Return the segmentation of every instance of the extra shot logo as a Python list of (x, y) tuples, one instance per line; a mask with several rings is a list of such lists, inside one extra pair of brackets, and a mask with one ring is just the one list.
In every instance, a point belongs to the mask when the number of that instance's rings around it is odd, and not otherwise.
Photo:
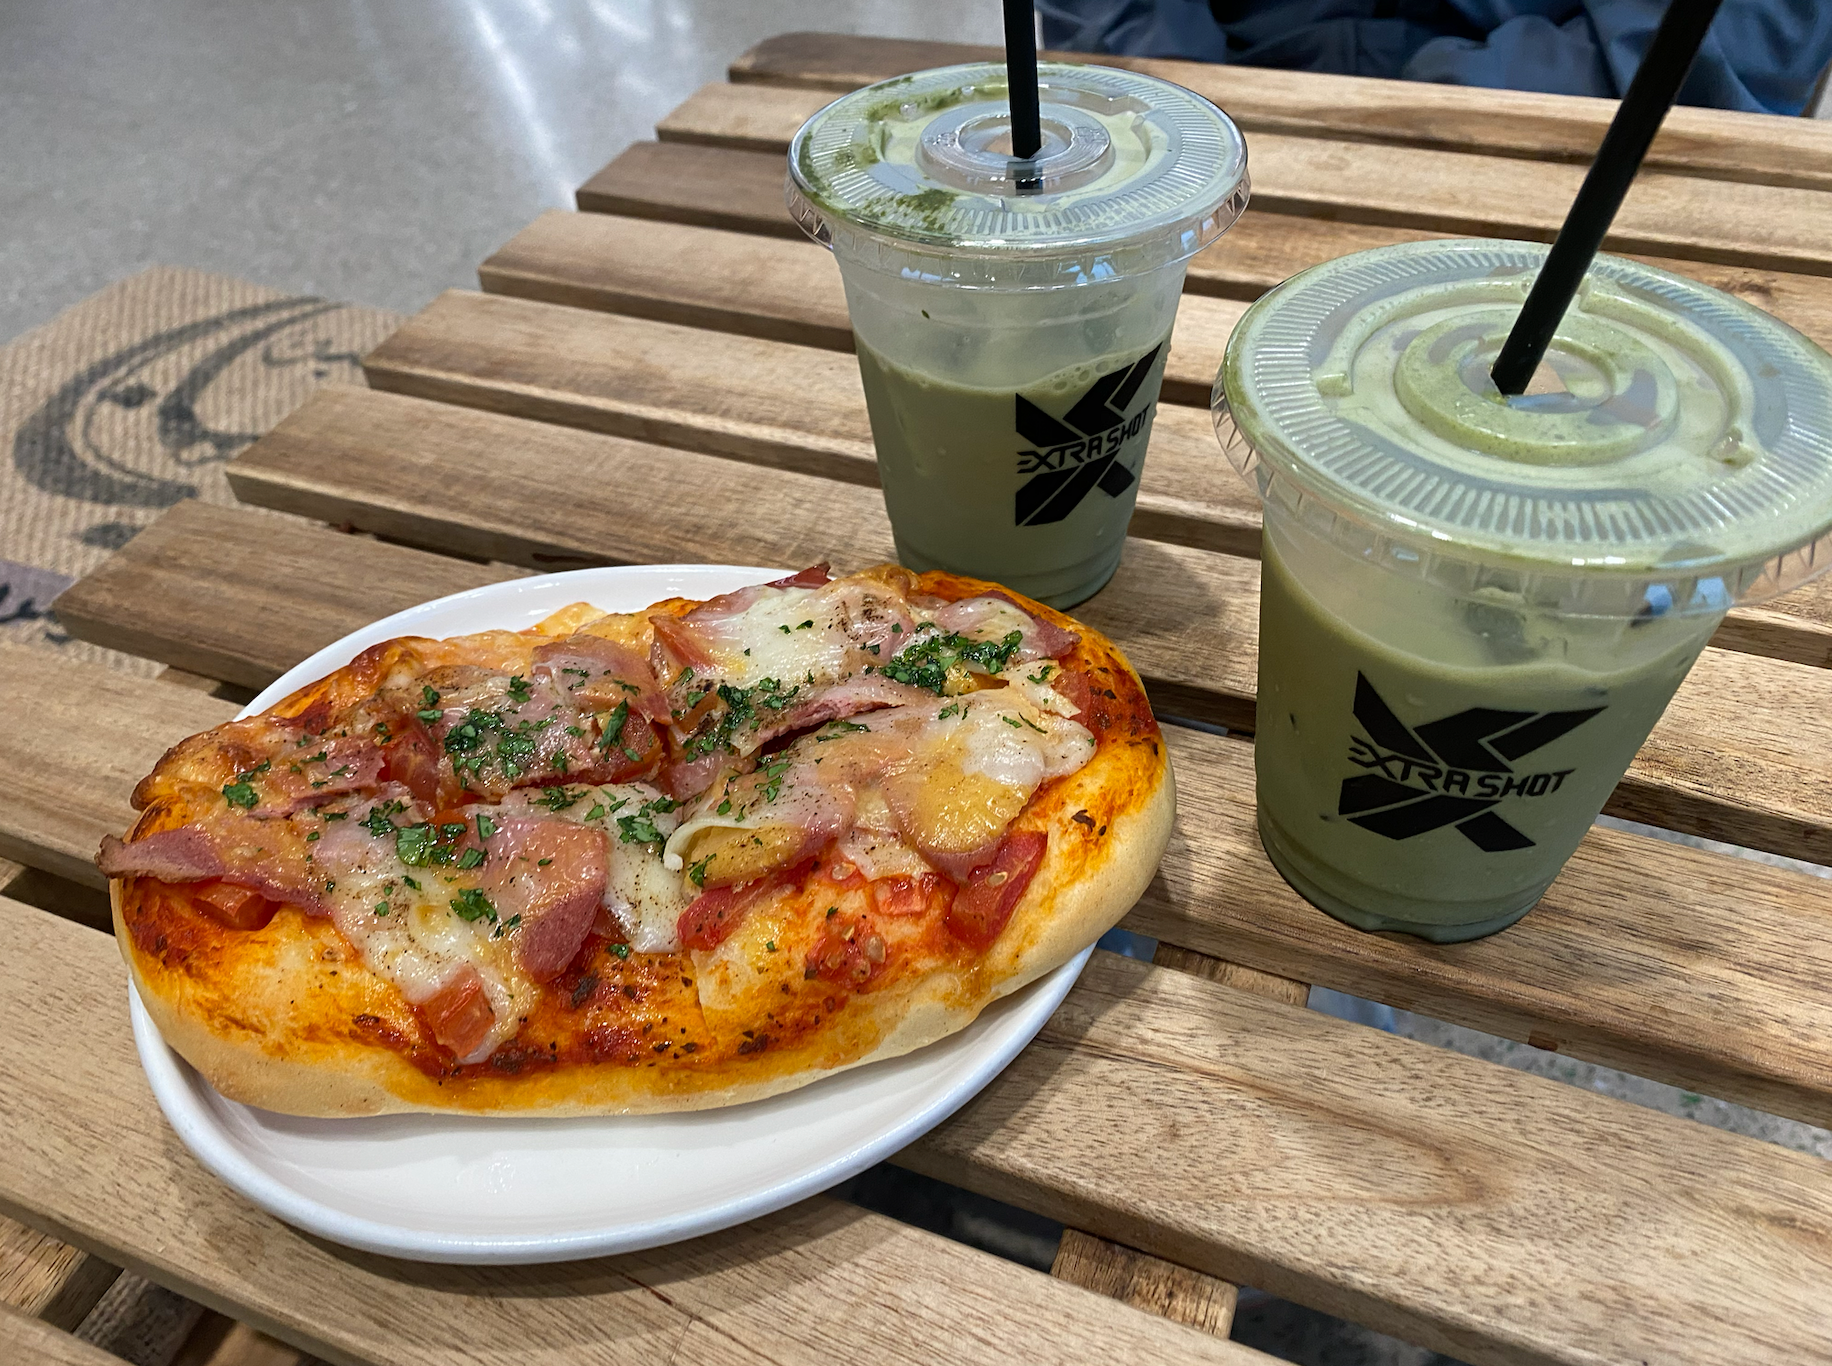
[(1147, 431), (1153, 404), (1146, 402), (1134, 413), (1128, 411), (1150, 375), (1163, 348), (1162, 343), (1130, 366), (1100, 376), (1061, 420), (1052, 416), (1021, 395), (1015, 395), (1016, 433), (1033, 448), (1019, 452), (1018, 474), (1031, 476), (1015, 493), (1015, 524), (1039, 525), (1063, 521), (1096, 487), (1112, 498), (1122, 496), (1132, 485), (1136, 476), (1120, 456)]
[(1542, 713), (1473, 707), (1411, 729), (1401, 722), (1366, 678), (1358, 673), (1353, 714), (1364, 735), (1350, 735), (1349, 761), (1365, 771), (1342, 781), (1338, 811), (1353, 823), (1392, 840), (1405, 840), (1449, 825), (1487, 853), (1533, 847), (1534, 842), (1493, 810), (1505, 800), (1531, 799), (1557, 792), (1574, 769), (1517, 772), (1515, 764), (1599, 714), (1604, 708)]

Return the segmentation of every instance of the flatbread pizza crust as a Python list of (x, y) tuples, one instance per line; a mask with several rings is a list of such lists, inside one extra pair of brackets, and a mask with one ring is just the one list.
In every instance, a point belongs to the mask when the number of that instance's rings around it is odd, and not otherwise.
[[(233, 930), (199, 909), (188, 886), (132, 876), (110, 880), (117, 937), (142, 1002), (164, 1039), (226, 1097), (251, 1105), (306, 1117), (422, 1111), (567, 1116), (678, 1111), (738, 1104), (791, 1090), (823, 1076), (921, 1048), (970, 1024), (986, 1006), (1067, 962), (1119, 919), (1147, 888), (1168, 841), (1176, 800), (1168, 755), (1137, 676), (1110, 641), (1057, 611), (1014, 596), (1026, 611), (1082, 636), (1062, 666), (1089, 672), (1105, 695), (1097, 752), (1080, 770), (1041, 787), (1012, 826), (1048, 834), (1043, 860), (998, 939), (968, 962), (943, 960), (828, 1001), (811, 1026), (789, 1028), (756, 1049), (727, 1037), (702, 1051), (636, 1052), (626, 1040), (610, 1040), (601, 1059), (582, 1057), (575, 1046), (559, 1061), (511, 1044), (485, 1064), (455, 1069), (396, 987), (366, 968), (328, 918), (285, 906), (262, 929)], [(523, 634), (495, 632), (448, 642), (388, 642), (276, 705), (275, 715), (331, 714), (369, 695), (403, 648), (436, 660), (516, 660), (537, 638), (588, 627), (642, 646), (646, 613), (606, 619), (582, 604)], [(182, 824), (215, 790), (170, 776), (197, 764), (204, 735), (177, 745), (135, 792), (144, 809), (132, 838)], [(681, 1033), (708, 1040), (720, 1034), (695, 1012), (694, 964), (684, 953), (606, 959), (603, 974), (646, 972), (644, 991), (666, 989), (682, 1002)], [(957, 601), (989, 590), (981, 581), (933, 573), (919, 576), (920, 591)], [(590, 980), (594, 1000), (610, 989), (593, 972), (571, 987), (573, 1003)], [(567, 1029), (565, 982), (549, 1015)], [(673, 602), (650, 609), (682, 615), (696, 604)]]

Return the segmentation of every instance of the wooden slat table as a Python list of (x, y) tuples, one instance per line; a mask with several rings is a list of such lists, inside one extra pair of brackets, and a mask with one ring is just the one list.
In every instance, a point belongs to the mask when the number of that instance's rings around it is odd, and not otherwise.
[[(1801, 873), (1598, 827), (1529, 919), (1495, 939), (1445, 948), (1354, 933), (1303, 904), (1266, 864), (1251, 819), (1259, 509), (1218, 457), (1205, 409), (1210, 380), (1243, 304), (1304, 265), (1365, 246), (1461, 231), (1548, 238), (1613, 107), (1606, 102), (1137, 61), (1212, 95), (1249, 130), (1255, 207), (1191, 269), (1132, 535), (1115, 582), (1080, 612), (1128, 649), (1166, 720), (1183, 802), (1169, 855), (1126, 926), (1161, 941), (1152, 965), (1100, 953), (1040, 1038), (977, 1101), (895, 1160), (1067, 1224), (1053, 1278), (825, 1198), (677, 1249), (574, 1265), (496, 1270), (422, 1268), (339, 1251), (258, 1215), (197, 1168), (154, 1111), (126, 1034), (119, 958), (96, 929), (0, 898), (0, 1023), (0, 1209), (67, 1243), (64, 1311), (125, 1265), (331, 1361), (1266, 1361), (1226, 1339), (1237, 1283), (1251, 1284), (1477, 1363), (1832, 1361), (1832, 1173), (1822, 1161), (1303, 1010), (1307, 984), (1324, 984), (1818, 1124), (1832, 1124), (1832, 886)], [(18, 649), (0, 649), (0, 859), (94, 888), (93, 847), (128, 822), (127, 791), (168, 743), (233, 714), (208, 682), (253, 689), (357, 625), (427, 597), (535, 571), (678, 560), (861, 566), (891, 553), (839, 280), (829, 256), (799, 238), (782, 207), (782, 150), (798, 122), (839, 89), (979, 53), (952, 46), (794, 35), (759, 46), (581, 188), (578, 213), (546, 213), (480, 267), (481, 292), (448, 292), (367, 358), (370, 389), (323, 389), (229, 467), (241, 507), (178, 506), (58, 602), (72, 633), (174, 666), (150, 684)], [(1616, 815), (1821, 863), (1832, 862), (1832, 587), (1817, 586), (1729, 617), (1609, 804)], [(1678, 109), (1618, 222), (1613, 245), (1749, 297), (1823, 342), (1832, 339), (1832, 126)], [(0, 1349), (52, 1330), (0, 1317)]]

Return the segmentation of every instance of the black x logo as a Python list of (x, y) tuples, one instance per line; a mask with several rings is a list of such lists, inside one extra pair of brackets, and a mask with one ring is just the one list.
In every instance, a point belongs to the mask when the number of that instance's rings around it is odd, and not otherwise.
[[(1040, 451), (1087, 442), (1127, 422), (1126, 411), (1147, 377), (1163, 345), (1158, 346), (1129, 367), (1099, 377), (1061, 420), (1051, 416), (1021, 395), (1015, 395), (1015, 421), (1018, 434)], [(1063, 468), (1037, 473), (1017, 490), (1015, 516), (1017, 525), (1038, 525), (1062, 521), (1097, 487), (1112, 497), (1122, 496), (1135, 480), (1132, 471), (1118, 461), (1118, 450)]]
[[(1381, 756), (1401, 761), (1403, 772), (1410, 775), (1418, 764), (1479, 774), (1513, 774), (1511, 763), (1554, 741), (1601, 712), (1603, 708), (1543, 713), (1474, 708), (1410, 729), (1398, 719), (1364, 675), (1358, 674), (1353, 714)], [(1393, 840), (1404, 840), (1451, 824), (1486, 853), (1532, 847), (1533, 841), (1491, 810), (1501, 798), (1430, 791), (1375, 771), (1343, 780), (1337, 813), (1350, 817), (1352, 823)]]

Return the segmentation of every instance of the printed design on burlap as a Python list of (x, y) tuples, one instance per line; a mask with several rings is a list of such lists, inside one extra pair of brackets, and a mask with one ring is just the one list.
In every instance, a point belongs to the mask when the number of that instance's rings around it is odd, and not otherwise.
[(234, 501), (222, 468), (321, 384), (361, 382), (360, 357), (399, 322), (393, 315), (189, 270), (155, 267), (110, 286), (0, 350), (0, 640), (48, 644), (144, 673), (155, 666), (73, 641), (57, 627), (51, 606), (58, 595), (175, 504), (193, 498), (221, 504)]

